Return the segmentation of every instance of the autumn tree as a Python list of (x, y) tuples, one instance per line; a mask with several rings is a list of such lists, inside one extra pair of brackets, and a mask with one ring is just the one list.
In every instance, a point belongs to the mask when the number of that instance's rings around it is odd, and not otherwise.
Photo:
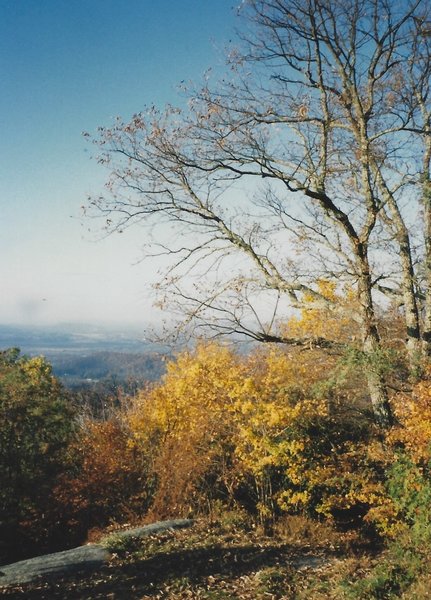
[(214, 498), (230, 495), (235, 486), (231, 471), (233, 440), (235, 400), (242, 392), (246, 384), (243, 365), (239, 359), (229, 348), (211, 344), (198, 346), (194, 352), (185, 351), (167, 365), (167, 372), (160, 384), (149, 390), (143, 390), (134, 398), (129, 414), (129, 425), (132, 432), (131, 443), (136, 450), (151, 457), (149, 471), (157, 482), (151, 511), (159, 518), (201, 509), (211, 503)]
[(57, 522), (57, 526), (65, 538), (78, 543), (85, 539), (89, 530), (100, 528), (113, 521), (124, 522), (141, 517), (147, 509), (152, 495), (153, 487), (151, 478), (148, 474), (148, 465), (150, 461), (151, 449), (147, 448), (144, 453), (136, 452), (131, 441), (131, 434), (125, 422), (123, 406), (118, 406), (111, 410), (109, 417), (103, 420), (81, 415), (76, 437), (69, 450), (72, 468), (66, 470), (58, 477), (53, 491), (54, 500), (49, 518)]
[[(340, 403), (336, 406), (327, 402), (327, 374), (332, 362), (316, 360), (318, 352), (294, 352), (276, 345), (267, 345), (245, 355), (225, 346), (213, 342), (200, 344), (192, 351), (184, 351), (167, 365), (167, 373), (153, 389), (143, 390), (131, 401), (128, 418), (131, 437), (127, 446), (148, 459), (147, 481), (153, 482), (153, 496), (150, 503), (150, 515), (154, 518), (206, 514), (218, 506), (245, 508), (252, 517), (263, 525), (270, 525), (281, 512), (320, 515), (330, 519), (363, 517), (373, 507), (381, 505), (384, 500), (384, 490), (380, 479), (381, 461), (377, 451), (382, 445), (375, 436), (376, 428)], [(343, 395), (342, 386), (334, 387), (334, 395)]]
[[(367, 385), (376, 421), (385, 427), (392, 421), (384, 373), (373, 358), (382, 351), (375, 306), (379, 293), (399, 297), (404, 310), (408, 356), (413, 367), (421, 348), (415, 245), (420, 242), (412, 235), (412, 215), (429, 192), (429, 58), (427, 37), (419, 38), (418, 24), (427, 23), (428, 0), (405, 3), (382, 0), (249, 0), (241, 5), (246, 24), (240, 45), (231, 51), (228, 62), (232, 76), (213, 85), (209, 78), (201, 88), (188, 90), (189, 109), (148, 110), (135, 115), (129, 123), (119, 120), (112, 128), (101, 128), (96, 142), (101, 148), (100, 162), (112, 170), (105, 195), (90, 200), (91, 205), (106, 215), (107, 229), (119, 231), (136, 222), (153, 231), (152, 253), (166, 254), (172, 261), (158, 288), (161, 298), (183, 313), (182, 325), (214, 334), (241, 334), (259, 341), (328, 348), (339, 342), (311, 334), (300, 338), (283, 327), (293, 309), (301, 309), (304, 299), (314, 298), (315, 307), (356, 322), (360, 334), (342, 342), (352, 344), (367, 357)], [(335, 302), (320, 290), (318, 284), (323, 278), (352, 293), (352, 306)], [(420, 167), (415, 155), (417, 138), (424, 148)], [(422, 255), (428, 265), (429, 241)]]
[(20, 357), (18, 349), (0, 352), (0, 524), (1, 540), (10, 547), (0, 546), (0, 555), (4, 552), (13, 552), (21, 540), (26, 539), (26, 545), (36, 541), (42, 542), (46, 536), (42, 517), (49, 509), (51, 495), (58, 475), (63, 471), (67, 462), (67, 449), (74, 433), (74, 412), (64, 390), (52, 373), (50, 365), (41, 357), (31, 358)]

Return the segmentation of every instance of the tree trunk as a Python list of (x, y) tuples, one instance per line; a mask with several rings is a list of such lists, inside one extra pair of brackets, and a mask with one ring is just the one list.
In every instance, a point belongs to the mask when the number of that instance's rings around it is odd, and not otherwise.
[(409, 364), (412, 373), (416, 372), (421, 360), (422, 349), (420, 329), (419, 314), (416, 298), (414, 284), (414, 271), (409, 236), (404, 224), (402, 224), (402, 232), (400, 236), (399, 244), (402, 273), (401, 287), (402, 291), (404, 305), (406, 333), (407, 339), (406, 345)]
[(383, 192), (388, 209), (390, 219), (385, 219), (385, 212), (383, 215), (385, 221), (389, 220), (388, 227), (392, 230), (399, 247), (401, 270), (401, 290), (405, 312), (406, 342), (407, 355), (411, 371), (415, 372), (420, 362), (422, 354), (422, 349), (419, 313), (415, 290), (415, 274), (409, 232), (398, 205), (381, 172), (381, 170), (375, 164), (373, 171)]
[(426, 357), (431, 357), (431, 180), (428, 174), (423, 182), (423, 199), (424, 221), (425, 253), (425, 310), (423, 332), (422, 338), (423, 340), (423, 350)]
[(363, 349), (366, 355), (369, 359), (366, 372), (366, 379), (375, 421), (379, 427), (384, 428), (390, 427), (393, 421), (392, 414), (389, 402), (386, 384), (383, 376), (381, 367), (376, 362), (379, 358), (378, 353), (381, 348), (379, 338), (377, 332), (364, 332)]
[(386, 428), (390, 427), (393, 421), (392, 414), (389, 402), (387, 389), (381, 363), (381, 347), (380, 338), (377, 327), (373, 302), (371, 291), (372, 287), (367, 257), (363, 257), (359, 282), (358, 293), (362, 316), (362, 348), (366, 358), (366, 363), (365, 374), (373, 412), (375, 421), (378, 426), (382, 428)]

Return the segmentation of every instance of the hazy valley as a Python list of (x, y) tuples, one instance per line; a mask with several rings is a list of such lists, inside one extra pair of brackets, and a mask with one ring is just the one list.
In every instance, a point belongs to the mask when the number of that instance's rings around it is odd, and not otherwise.
[(145, 340), (142, 332), (134, 332), (130, 330), (114, 330), (84, 325), (68, 325), (53, 327), (32, 327), (8, 325), (0, 325), (0, 350), (18, 346), (23, 354), (31, 356), (44, 355), (51, 365), (56, 376), (68, 387), (74, 389), (93, 387), (97, 385), (106, 385), (111, 388), (121, 386), (129, 387), (149, 381), (157, 381), (164, 371), (165, 356), (169, 353), (167, 348)]

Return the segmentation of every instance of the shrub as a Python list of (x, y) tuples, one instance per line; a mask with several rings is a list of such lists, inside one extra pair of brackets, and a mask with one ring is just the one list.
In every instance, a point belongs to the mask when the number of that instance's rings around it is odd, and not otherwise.
[(47, 544), (53, 533), (52, 528), (55, 524), (49, 524), (43, 516), (50, 510), (53, 488), (59, 474), (67, 467), (68, 459), (67, 449), (74, 436), (74, 411), (63, 388), (53, 375), (50, 365), (41, 357), (33, 358), (20, 357), (18, 350), (0, 352), (0, 538), (3, 542), (0, 552), (4, 554), (7, 548), (11, 558), (15, 549), (21, 545), (26, 546), (29, 553), (36, 543), (40, 545)]
[(395, 397), (393, 402), (399, 422), (387, 435), (388, 466), (386, 473), (386, 500), (384, 504), (373, 509), (368, 517), (375, 522), (379, 530), (388, 540), (387, 549), (379, 562), (364, 579), (351, 584), (344, 582), (344, 588), (349, 598), (392, 598), (401, 597), (416, 600), (429, 597), (429, 589), (431, 546), (431, 453), (430, 444), (431, 422), (431, 383), (429, 376), (415, 385), (411, 395), (400, 394)]
[(59, 480), (55, 491), (57, 518), (70, 533), (68, 535), (83, 538), (90, 529), (104, 526), (112, 521), (123, 522), (143, 516), (148, 509), (152, 493), (152, 482), (148, 474), (147, 457), (131, 446), (129, 431), (119, 412), (106, 421), (86, 419), (82, 422), (76, 442), (71, 448), (75, 468), (67, 473)]
[(167, 373), (160, 384), (139, 394), (133, 403), (128, 420), (133, 435), (132, 444), (141, 452), (153, 451), (150, 468), (156, 482), (153, 513), (157, 518), (211, 511), (212, 504), (219, 500), (231, 505), (240, 504), (256, 515), (265, 527), (281, 512), (320, 515), (350, 524), (357, 524), (374, 504), (383, 502), (384, 489), (380, 481), (382, 459), (371, 426), (353, 414), (335, 410), (325, 397), (316, 396), (317, 383), (324, 377), (325, 365), (321, 362), (314, 363), (312, 355), (290, 354), (274, 346), (242, 357), (226, 347), (213, 344), (200, 344), (195, 351), (182, 353), (167, 368)]

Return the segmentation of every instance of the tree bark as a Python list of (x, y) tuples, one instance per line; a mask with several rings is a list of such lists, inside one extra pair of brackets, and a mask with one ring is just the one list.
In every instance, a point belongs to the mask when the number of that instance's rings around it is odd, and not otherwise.
[(425, 309), (423, 333), (423, 350), (426, 357), (431, 357), (431, 180), (428, 174), (424, 176), (423, 187), (423, 201), (424, 221), (425, 255)]
[(400, 289), (405, 310), (406, 343), (407, 355), (411, 371), (415, 372), (421, 359), (422, 353), (420, 318), (415, 289), (415, 273), (409, 232), (396, 200), (380, 170), (374, 163), (374, 172), (381, 188), (388, 208), (388, 215), (383, 212), (383, 219), (391, 230), (398, 245), (400, 257), (401, 273)]
[[(419, 315), (414, 286), (414, 273), (410, 243), (409, 237), (407, 231), (401, 233), (399, 244), (401, 266), (402, 270), (401, 277), (401, 288), (404, 306), (404, 314), (407, 340), (406, 342), (407, 354), (410, 368), (412, 372), (416, 371), (421, 359), (422, 349), (420, 328)], [(403, 222), (401, 230), (405, 230), (405, 226)]]
[(367, 256), (362, 256), (361, 261), (361, 272), (358, 284), (358, 294), (362, 316), (362, 346), (366, 361), (365, 375), (375, 420), (378, 426), (382, 428), (389, 428), (393, 421), (384, 374), (380, 363), (381, 357), (381, 345), (379, 333), (377, 328), (374, 308), (371, 290), (372, 290), (371, 278), (369, 268)]

